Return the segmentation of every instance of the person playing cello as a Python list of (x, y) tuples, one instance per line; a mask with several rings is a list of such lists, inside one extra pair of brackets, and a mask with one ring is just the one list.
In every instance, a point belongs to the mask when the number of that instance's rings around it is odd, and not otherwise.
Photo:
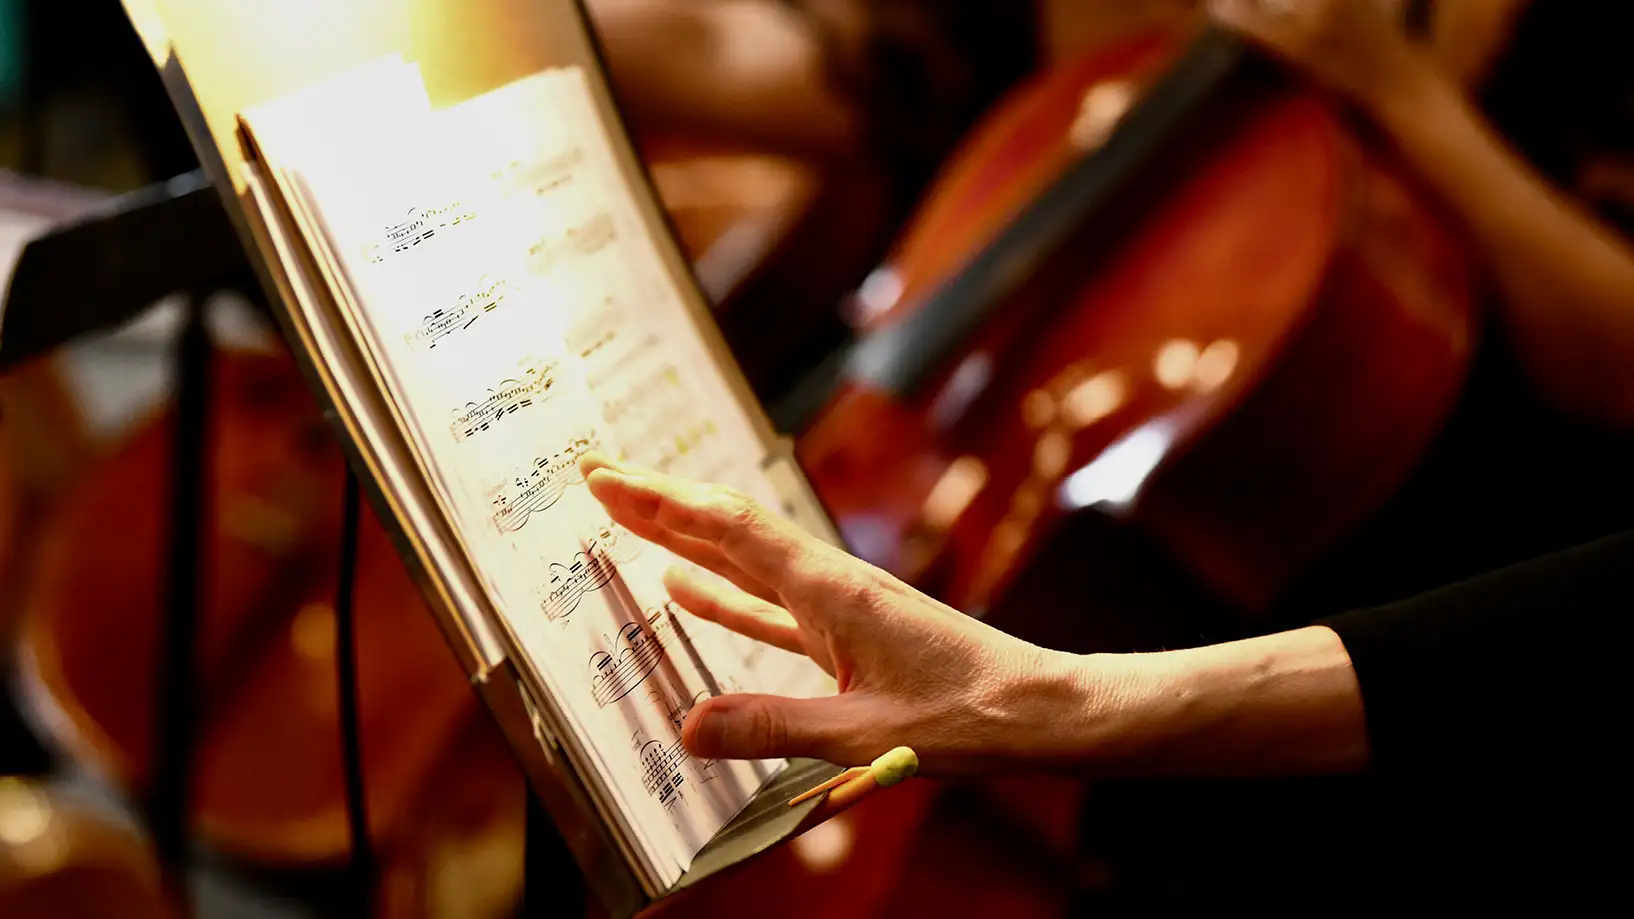
[[(1251, 641), (1311, 641), (1312, 658), (1288, 668), (1289, 690), (1268, 730), (1298, 733), (1300, 745), (1232, 733), (1220, 748), (1177, 748), (1199, 769), (1143, 763), (1128, 772), (1216, 772), (1222, 749), (1264, 758), (1232, 773), (1380, 771), (1366, 781), (1129, 785), (1107, 793), (1091, 827), (1122, 840), (1136, 891), (1195, 886), (1219, 902), (1274, 893), (1295, 903), (1368, 884), (1379, 903), (1431, 880), (1443, 892), (1496, 875), (1560, 886), (1585, 850), (1559, 813), (1605, 803), (1606, 784), (1580, 781), (1591, 762), (1602, 663), (1579, 658), (1584, 640), (1607, 648), (1616, 597), (1580, 592), (1626, 555), (1626, 538), (1414, 602), (1402, 599), (1630, 527), (1634, 519), (1634, 445), (1634, 251), (1629, 246), (1634, 82), (1615, 42), (1628, 33), (1629, 13), (1607, 4), (1446, 1), (1413, 5), (1432, 26), (1428, 42), (1406, 33), (1399, 4), (1372, 0), (1220, 0), (1205, 12), (1332, 93), (1387, 141), (1461, 224), (1490, 278), (1492, 308), (1465, 396), (1434, 450), (1394, 501), (1307, 573), (1284, 597), (1275, 623), (1290, 631)], [(1404, 736), (1375, 709), (1409, 706), (1413, 694), (1377, 681), (1377, 660), (1395, 660), (1453, 746), (1431, 774), (1383, 768), (1424, 754), (1387, 755), (1387, 738)], [(1237, 663), (1270, 661), (1237, 648), (1199, 650), (1190, 659), (1201, 671), (1165, 684), (1201, 708), (1251, 697), (1256, 686), (1218, 678)], [(870, 636), (913, 632), (894, 613), (924, 600), (835, 559), (829, 572), (881, 620)], [(912, 6), (945, 62), (959, 35), (984, 34), (967, 20), (937, 31), (935, 5), (893, 4), (895, 50), (916, 47), (902, 27)], [(752, 705), (729, 699), (705, 708), (751, 724), (791, 752), (818, 720), (771, 720)], [(979, 683), (1018, 703), (1056, 712), (1070, 685), (1018, 688), (1000, 672)], [(928, 663), (888, 647), (864, 666), (892, 685), (904, 685)], [(1396, 603), (1377, 617), (1397, 630), (1306, 625), (1321, 614)], [(949, 769), (987, 769), (1015, 764), (1011, 736), (955, 758)], [(843, 611), (841, 596), (818, 575), (787, 612)], [(913, 725), (959, 721), (945, 699), (918, 708), (897, 698), (894, 711)], [(1500, 730), (1505, 704), (1521, 731), (1514, 750), (1475, 741), (1481, 729)], [(765, 626), (779, 611), (758, 606), (736, 622), (762, 637), (788, 635)], [(1491, 681), (1508, 668), (1558, 682), (1497, 689)], [(994, 640), (1013, 669), (1028, 670), (1037, 652)], [(704, 615), (733, 616), (721, 596), (693, 592)], [(928, 78), (882, 98), (934, 98)], [(1504, 607), (1512, 590), (1541, 604), (1526, 615)], [(603, 489), (614, 504), (635, 492), (603, 474)], [(1174, 729), (1162, 720), (1120, 729), (1119, 737)], [(1117, 696), (1139, 680), (1125, 671), (1100, 692)], [(1314, 710), (1338, 720), (1304, 725), (1283, 716)], [(1586, 731), (1577, 741), (1544, 727), (1552, 719)], [(1529, 645), (1551, 649), (1556, 672), (1528, 656)], [(1220, 732), (1266, 726), (1247, 713)], [(692, 735), (702, 750), (711, 748), (701, 714)], [(955, 619), (949, 628), (966, 638), (982, 629)], [(1297, 747), (1323, 763), (1280, 759)], [(904, 130), (903, 151), (930, 133)], [(1417, 739), (1431, 742), (1435, 725), (1420, 721)], [(1412, 638), (1415, 620), (1440, 639)], [(1514, 775), (1520, 762), (1537, 768), (1524, 782)]]

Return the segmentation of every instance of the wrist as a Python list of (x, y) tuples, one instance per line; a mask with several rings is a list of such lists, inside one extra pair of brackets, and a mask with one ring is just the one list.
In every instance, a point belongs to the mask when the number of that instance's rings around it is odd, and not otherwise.
[(1041, 649), (1020, 686), (1017, 723), (1024, 763), (1029, 768), (1069, 768), (1097, 775), (1130, 775), (1142, 772), (1140, 765), (1152, 743), (1152, 736), (1167, 723), (1159, 701), (1165, 696), (1163, 672), (1151, 666), (1152, 655), (1098, 653), (1085, 655)]
[(1079, 763), (1095, 774), (1123, 776), (1187, 775), (1196, 776), (1301, 774), (1351, 772), (1364, 768), (1369, 750), (1359, 688), (1342, 642), (1330, 629), (1314, 627), (1265, 637), (1193, 649), (1143, 654), (1101, 654), (1076, 657), (1073, 667), (1079, 702), (1076, 721), (1068, 726)]

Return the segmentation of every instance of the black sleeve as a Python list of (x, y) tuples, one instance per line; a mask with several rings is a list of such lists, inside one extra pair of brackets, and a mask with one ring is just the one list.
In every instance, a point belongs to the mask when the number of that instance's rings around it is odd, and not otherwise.
[(1376, 770), (1380, 774), (1457, 773), (1521, 778), (1578, 775), (1621, 767), (1626, 758), (1611, 752), (1620, 748), (1628, 720), (1629, 678), (1628, 618), (1634, 614), (1634, 530), (1385, 606), (1343, 614), (1321, 621), (1338, 633), (1350, 656), (1360, 683)]

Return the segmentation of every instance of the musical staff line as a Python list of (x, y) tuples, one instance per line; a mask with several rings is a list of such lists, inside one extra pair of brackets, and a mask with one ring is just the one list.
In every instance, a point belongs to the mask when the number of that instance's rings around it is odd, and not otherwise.
[(402, 222), (385, 227), (380, 239), (361, 245), (361, 252), (366, 261), (373, 263), (384, 262), (388, 257), (406, 252), (433, 238), (439, 230), (445, 230), (476, 219), (476, 211), (463, 202), (457, 201), (442, 206), (410, 209)]
[(442, 339), (469, 328), (481, 316), (494, 310), (504, 302), (509, 286), (505, 279), (493, 279), (485, 275), (479, 280), (477, 290), (461, 295), (450, 308), (435, 310), (424, 318), (419, 326), (405, 334), (405, 339), (411, 348), (418, 350), (434, 349)]
[(570, 487), (583, 481), (578, 468), (578, 460), (587, 453), (598, 448), (599, 442), (592, 436), (575, 437), (564, 449), (547, 456), (535, 457), (528, 466), (508, 480), (487, 490), (491, 511), (491, 521), (500, 534), (519, 532), (534, 515), (549, 509), (557, 503)]
[(680, 768), (691, 755), (685, 750), (682, 739), (678, 738), (668, 745), (655, 740), (649, 741), (641, 747), (640, 756), (643, 769), (643, 786), (646, 792), (667, 807), (677, 803), (686, 783), (684, 771)]
[(551, 364), (536, 363), (525, 368), (520, 379), (510, 377), (489, 391), (485, 398), (477, 402), (467, 402), (462, 410), (457, 410), (450, 427), (456, 442), (461, 442), (489, 429), (503, 418), (535, 404), (535, 400), (544, 398), (553, 386), (555, 366)]
[(599, 590), (611, 582), (617, 571), (612, 561), (599, 551), (578, 552), (569, 563), (549, 562), (547, 583), (536, 588), (541, 610), (549, 621), (562, 622), (576, 610), (586, 595)]
[(650, 611), (643, 622), (629, 622), (622, 627), (611, 651), (597, 651), (590, 659), (592, 696), (598, 706), (605, 707), (622, 699), (641, 685), (654, 671), (667, 653), (667, 638), (673, 634), (673, 612), (668, 602)]

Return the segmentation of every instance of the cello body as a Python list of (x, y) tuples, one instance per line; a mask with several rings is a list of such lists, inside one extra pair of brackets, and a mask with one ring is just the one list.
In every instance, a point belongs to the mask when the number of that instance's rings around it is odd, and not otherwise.
[[(843, 385), (800, 438), (799, 459), (857, 554), (969, 612), (989, 608), (1067, 517), (1104, 513), (1139, 530), (1232, 608), (1250, 614), (1266, 609), (1300, 568), (1372, 511), (1399, 485), (1448, 417), (1468, 371), (1476, 321), (1471, 266), (1455, 230), (1388, 154), (1351, 127), (1336, 105), (1312, 90), (1279, 82), (1210, 114), (1209, 127), (1123, 221), (1047, 266), (1055, 279), (996, 305), (914, 393), (891, 392), (854, 378)], [(1097, 148), (1177, 56), (1172, 37), (1146, 37), (1033, 78), (992, 111), (938, 178), (909, 232), (856, 298), (864, 339), (912, 317), (940, 289), (959, 283), (980, 250), (1064, 169)]]
[[(348, 852), (333, 615), (343, 460), (288, 353), (224, 350), (213, 357), (203, 583), (196, 665), (200, 701), (193, 763), (192, 826), (214, 849), (262, 866), (293, 867), (343, 863)], [(150, 784), (164, 607), (163, 580), (173, 415), (167, 412), (140, 426), (57, 507), (42, 528), (37, 566), (23, 597), (17, 680), (35, 729), (58, 749), (128, 793), (141, 794)], [(372, 831), (383, 839), (401, 831), (445, 745), (478, 705), (417, 589), (377, 520), (366, 508), (361, 518), (354, 606), (359, 653), (360, 716)]]

